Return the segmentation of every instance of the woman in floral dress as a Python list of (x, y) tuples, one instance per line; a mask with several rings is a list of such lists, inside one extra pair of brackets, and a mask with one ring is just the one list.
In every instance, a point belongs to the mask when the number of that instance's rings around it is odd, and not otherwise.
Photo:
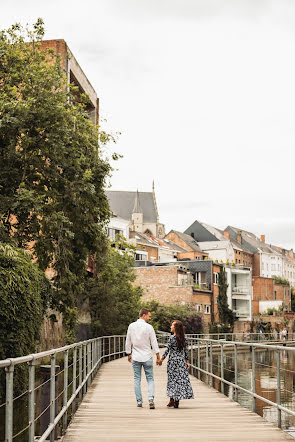
[(171, 326), (171, 330), (174, 334), (169, 339), (167, 348), (161, 359), (160, 365), (169, 353), (169, 359), (167, 365), (168, 382), (167, 385), (167, 396), (171, 399), (167, 405), (169, 407), (178, 408), (180, 399), (193, 399), (193, 392), (190, 381), (188, 372), (189, 368), (188, 353), (188, 348), (185, 336), (184, 328), (182, 322), (175, 320)]

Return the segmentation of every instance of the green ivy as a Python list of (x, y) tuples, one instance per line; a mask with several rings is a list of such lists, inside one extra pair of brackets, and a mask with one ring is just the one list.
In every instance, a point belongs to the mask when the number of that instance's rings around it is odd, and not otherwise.
[[(46, 307), (50, 299), (51, 291), (51, 287), (43, 272), (41, 272), (36, 264), (32, 263), (29, 253), (7, 244), (0, 243), (0, 360), (12, 357), (18, 357), (34, 352), (38, 343), (40, 327), (42, 323)], [(17, 392), (20, 377), (16, 374), (25, 367), (18, 366), (16, 372), (15, 388)], [(4, 374), (4, 370), (0, 370), (0, 385), (3, 386)]]

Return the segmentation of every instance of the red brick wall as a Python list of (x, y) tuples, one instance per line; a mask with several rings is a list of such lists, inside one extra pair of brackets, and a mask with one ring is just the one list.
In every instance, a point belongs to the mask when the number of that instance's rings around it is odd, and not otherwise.
[(202, 252), (188, 251), (187, 252), (179, 253), (177, 255), (178, 260), (183, 259), (189, 259), (193, 260), (197, 258), (199, 255), (201, 260), (203, 256), (207, 256), (207, 254)]
[(252, 275), (255, 276), (260, 276), (260, 255), (258, 254), (254, 254), (253, 256), (253, 260)]
[(178, 286), (178, 272), (177, 267), (170, 267), (161, 266), (157, 267), (143, 267), (135, 268), (136, 278), (135, 285), (140, 285), (143, 289), (144, 293), (142, 299), (144, 301), (154, 300), (165, 305), (186, 303), (194, 305), (201, 304), (203, 308), (201, 313), (205, 322), (207, 323), (211, 321), (211, 313), (209, 314), (204, 313), (205, 309), (205, 305), (209, 305), (212, 311), (211, 301), (212, 299), (212, 292), (194, 291), (192, 286)]
[(271, 278), (269, 278), (253, 276), (252, 280), (253, 290), (253, 301), (272, 301), (274, 298), (274, 280)]
[(166, 239), (170, 240), (181, 247), (190, 252), (191, 252), (194, 250), (184, 242), (178, 235), (173, 232), (169, 232), (165, 237)]
[[(217, 298), (219, 294), (219, 286), (214, 284), (213, 283), (213, 273), (212, 276), (212, 289), (213, 293), (212, 300), (212, 320), (216, 322), (219, 322), (219, 316), (218, 311)], [(220, 273), (220, 267), (213, 263), (212, 268), (212, 274), (213, 272), (217, 273)]]

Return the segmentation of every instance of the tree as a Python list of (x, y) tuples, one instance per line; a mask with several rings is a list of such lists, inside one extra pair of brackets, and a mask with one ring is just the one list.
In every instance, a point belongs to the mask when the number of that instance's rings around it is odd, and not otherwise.
[(219, 294), (217, 299), (219, 316), (220, 322), (226, 331), (233, 326), (234, 322), (234, 316), (233, 311), (229, 308), (228, 304), (227, 295), (227, 290), (228, 286), (226, 276), (226, 272), (223, 266), (220, 268), (218, 287), (219, 285)]
[(24, 31), (20, 24), (0, 33), (0, 235), (2, 241), (24, 248), (29, 248), (43, 272), (49, 267), (53, 268), (55, 293), (53, 303), (63, 314), (69, 332), (73, 331), (76, 318), (76, 299), (85, 292), (85, 269), (87, 258), (90, 254), (99, 254), (104, 235), (104, 226), (110, 214), (107, 198), (104, 191), (111, 169), (109, 162), (103, 158), (102, 145), (110, 140), (111, 136), (98, 130), (89, 119), (86, 110), (88, 98), (82, 95), (76, 100), (77, 88), (69, 86), (58, 57), (50, 51), (41, 52), (39, 44), (44, 34), (43, 22), (39, 19), (31, 31)]
[[(32, 262), (29, 253), (7, 244), (0, 243), (0, 360), (7, 358), (22, 356), (34, 352), (39, 338), (39, 332), (43, 317), (51, 292), (50, 284), (43, 272), (41, 272), (36, 264)], [(4, 370), (1, 370), (0, 387), (0, 393), (4, 383)], [(22, 370), (23, 364), (15, 369)], [(17, 377), (16, 383), (18, 384), (19, 378)]]
[(142, 294), (142, 289), (138, 286), (132, 285), (136, 278), (134, 270), (134, 250), (123, 238), (118, 236), (116, 242), (112, 245), (106, 240), (103, 256), (96, 260), (95, 273), (94, 277), (89, 279), (87, 293), (89, 295), (92, 324), (93, 333), (97, 336), (101, 335), (122, 334), (126, 333), (129, 323), (137, 319), (140, 308), (140, 298)]

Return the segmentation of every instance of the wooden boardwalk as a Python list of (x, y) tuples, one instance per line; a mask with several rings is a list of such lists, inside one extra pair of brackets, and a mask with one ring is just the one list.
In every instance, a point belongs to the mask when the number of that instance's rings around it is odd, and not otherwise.
[(266, 441), (276, 442), (290, 440), (295, 440), (291, 436), (267, 422), (257, 414), (253, 413), (191, 376), (191, 380), (195, 396), (194, 400), (181, 401), (179, 409), (168, 409), (166, 405), (168, 401), (166, 395), (166, 360), (161, 367), (154, 366), (156, 391), (155, 398), (156, 410), (149, 410), (147, 400), (147, 390), (145, 377), (142, 381), (144, 403), (142, 408), (137, 408), (133, 390), (133, 378), (132, 367), (125, 357), (102, 365), (98, 373), (77, 412), (64, 437), (63, 442), (125, 441), (138, 441), (142, 440), (161, 441), (208, 441), (213, 442)]

